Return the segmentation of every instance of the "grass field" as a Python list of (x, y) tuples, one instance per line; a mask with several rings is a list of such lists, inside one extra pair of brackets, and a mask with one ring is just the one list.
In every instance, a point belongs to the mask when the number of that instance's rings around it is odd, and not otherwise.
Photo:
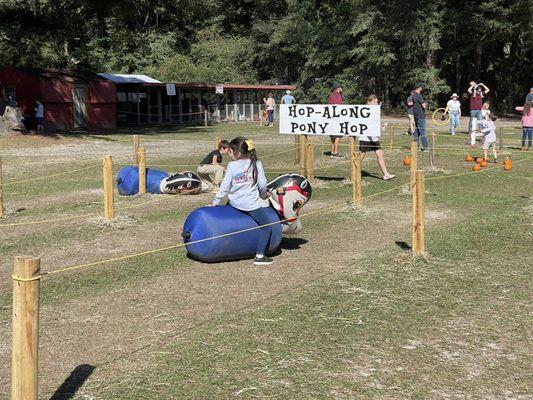
[[(40, 399), (310, 398), (379, 399), (532, 399), (531, 280), (533, 224), (533, 153), (518, 151), (520, 130), (507, 130), (503, 157), (513, 158), (513, 171), (504, 173), (501, 165), (483, 172), (469, 173), (471, 165), (463, 161), (466, 154), (481, 155), (481, 150), (468, 151), (464, 134), (452, 138), (438, 130), (435, 170), (428, 169), (428, 153), (419, 153), (419, 167), (426, 169), (426, 257), (414, 257), (407, 249), (411, 240), (411, 195), (399, 186), (409, 181), (409, 169), (401, 165), (411, 139), (398, 127), (393, 150), (388, 150), (388, 134), (382, 139), (389, 171), (397, 175), (394, 181), (383, 181), (373, 154), (363, 161), (363, 197), (393, 190), (364, 200), (361, 210), (341, 204), (352, 199), (347, 160), (333, 160), (323, 155), (328, 139), (315, 139), (315, 177), (313, 197), (302, 213), (340, 205), (302, 218), (303, 232), (297, 237), (285, 238), (272, 266), (257, 268), (248, 260), (229, 263), (203, 264), (190, 260), (180, 248), (43, 277), (41, 291), (40, 362)], [(292, 137), (276, 134), (277, 130), (245, 124), (208, 127), (164, 128), (46, 137), (0, 137), (7, 217), (0, 222), (0, 317), (0, 398), (9, 398), (11, 343), (11, 275), (14, 255), (30, 254), (41, 258), (42, 271), (51, 271), (177, 244), (181, 239), (181, 225), (190, 211), (211, 201), (213, 195), (116, 197), (118, 220), (109, 225), (102, 221), (101, 157), (112, 154), (115, 171), (131, 162), (131, 133), (140, 134), (149, 165), (175, 172), (192, 169), (213, 146), (216, 135), (228, 139), (242, 134), (253, 138), (269, 177), (298, 170), (293, 164)], [(12, 183), (57, 174), (51, 178)], [(61, 174), (73, 169), (84, 169), (73, 174)]]

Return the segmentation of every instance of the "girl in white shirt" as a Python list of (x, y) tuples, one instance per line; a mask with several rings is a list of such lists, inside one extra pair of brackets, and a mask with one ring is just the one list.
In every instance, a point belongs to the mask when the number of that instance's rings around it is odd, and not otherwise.
[(453, 93), (451, 97), (446, 106), (446, 112), (448, 112), (450, 116), (450, 131), (451, 135), (455, 135), (455, 130), (459, 124), (459, 119), (461, 115), (461, 106), (456, 93)]

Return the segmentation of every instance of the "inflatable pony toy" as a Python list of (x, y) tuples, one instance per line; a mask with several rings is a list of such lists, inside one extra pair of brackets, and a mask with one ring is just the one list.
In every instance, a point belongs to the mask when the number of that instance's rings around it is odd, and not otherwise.
[[(202, 183), (200, 177), (195, 173), (190, 171), (186, 171), (170, 175), (168, 172), (150, 168), (146, 168), (146, 188), (148, 193), (157, 194), (197, 194), (201, 192), (202, 188)], [(134, 166), (128, 166), (120, 169), (117, 176), (117, 186), (118, 190), (121, 195), (133, 195), (138, 193), (139, 180), (138, 173), (138, 168)]]
[[(189, 215), (184, 223), (182, 236), (189, 254), (192, 258), (206, 262), (214, 262), (234, 260), (254, 257), (259, 237), (259, 231), (257, 223), (249, 216), (228, 205), (224, 206), (198, 208)], [(267, 212), (272, 229), (271, 237), (267, 249), (267, 255), (275, 252), (281, 243), (282, 233), (293, 234), (300, 232), (302, 228), (301, 222), (297, 217), (305, 204), (309, 201), (312, 191), (310, 183), (303, 176), (296, 174), (284, 174), (267, 184), (267, 189), (269, 196), (264, 202), (263, 206)]]

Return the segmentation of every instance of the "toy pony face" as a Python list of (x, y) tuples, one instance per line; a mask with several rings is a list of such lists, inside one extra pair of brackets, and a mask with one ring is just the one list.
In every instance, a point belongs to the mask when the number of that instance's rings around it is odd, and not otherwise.
[(310, 183), (305, 177), (297, 174), (286, 174), (278, 177), (269, 183), (268, 182), (267, 188), (270, 193), (270, 197), (269, 200), (272, 206), (282, 218), (289, 219), (289, 223), (293, 217), (297, 217), (301, 209), (309, 200), (311, 196), (312, 190)]
[(160, 189), (162, 193), (173, 194), (199, 194), (202, 189), (201, 180), (199, 176), (193, 172), (187, 171), (174, 174), (162, 180), (160, 185)]

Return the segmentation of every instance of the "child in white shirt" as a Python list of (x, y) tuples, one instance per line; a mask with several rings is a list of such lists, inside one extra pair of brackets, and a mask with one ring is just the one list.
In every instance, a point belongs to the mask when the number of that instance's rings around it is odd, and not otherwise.
[(447, 103), (445, 112), (448, 112), (450, 116), (450, 131), (451, 135), (455, 135), (455, 130), (459, 124), (459, 119), (461, 115), (461, 105), (458, 99), (458, 95), (455, 93), (453, 93), (450, 100)]
[(483, 143), (484, 160), (487, 160), (488, 153), (488, 149), (492, 147), (492, 150), (494, 158), (494, 163), (497, 163), (496, 136), (496, 127), (494, 123), (497, 119), (497, 117), (491, 114), (488, 119), (483, 121), (479, 124), (481, 132), (484, 138)]

